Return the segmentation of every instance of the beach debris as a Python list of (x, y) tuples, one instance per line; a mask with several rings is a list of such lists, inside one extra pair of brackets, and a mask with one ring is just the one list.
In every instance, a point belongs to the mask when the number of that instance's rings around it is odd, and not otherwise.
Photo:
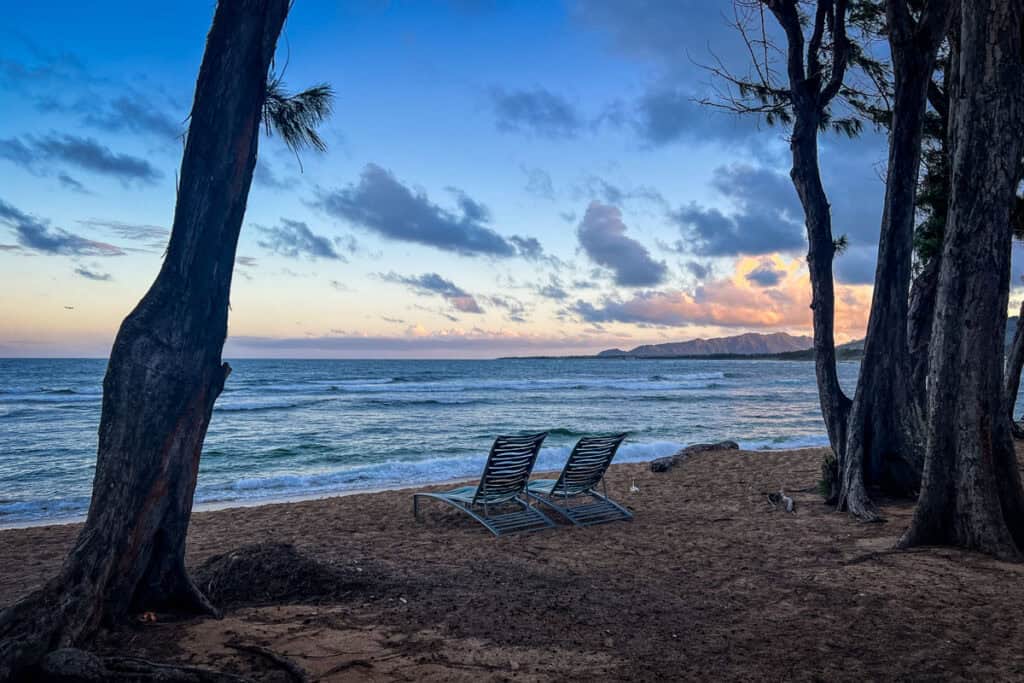
[(635, 479), (631, 479), (631, 484), (629, 490), (630, 494), (636, 494), (640, 492), (640, 491), (639, 487), (635, 484)]
[(344, 598), (356, 593), (362, 594), (371, 586), (381, 586), (366, 572), (353, 572), (350, 567), (322, 561), (300, 552), (294, 545), (286, 543), (263, 543), (243, 546), (210, 558), (194, 571), (193, 577), (208, 597), (219, 605), (227, 607), (285, 602), (305, 602)]
[(685, 447), (672, 455), (655, 459), (650, 462), (650, 470), (653, 472), (665, 472), (675, 466), (680, 464), (692, 455), (705, 452), (733, 450), (739, 450), (739, 445), (734, 441), (726, 440), (721, 442), (711, 443), (696, 444)]
[(795, 502), (792, 498), (786, 495), (783, 488), (781, 488), (776, 494), (775, 492), (767, 494), (768, 501), (774, 510), (781, 506), (787, 512), (795, 514), (796, 511)]

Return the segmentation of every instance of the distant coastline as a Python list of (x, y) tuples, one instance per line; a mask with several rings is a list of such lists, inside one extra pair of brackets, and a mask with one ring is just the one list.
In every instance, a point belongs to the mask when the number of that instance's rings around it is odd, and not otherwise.
[[(625, 360), (636, 361), (693, 360), (719, 361), (724, 360), (760, 360), (783, 361), (814, 361), (814, 349), (805, 350), (766, 354), (744, 354), (736, 353), (647, 356), (620, 355), (616, 356), (586, 355), (541, 355), (500, 357), (495, 360), (584, 360), (607, 361)], [(860, 361), (863, 356), (863, 347), (852, 348), (836, 347), (837, 361)]]
[[(600, 360), (615, 359), (646, 360), (705, 360), (709, 361), (738, 360), (813, 361), (815, 356), (812, 338), (804, 336), (799, 337), (779, 332), (770, 334), (747, 333), (736, 336), (641, 345), (630, 350), (608, 349), (592, 355), (554, 356), (516, 356), (504, 358), (500, 360), (539, 359), (551, 359), (558, 358), (583, 360), (594, 359)], [(837, 359), (841, 361), (854, 361), (863, 358), (863, 340), (855, 340), (836, 347)]]

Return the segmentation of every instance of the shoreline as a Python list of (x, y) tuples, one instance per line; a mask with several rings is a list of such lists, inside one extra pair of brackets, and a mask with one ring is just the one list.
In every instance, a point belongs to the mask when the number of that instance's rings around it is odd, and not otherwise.
[[(476, 477), (462, 477), (413, 483), (319, 492), (315, 493), (252, 498), (245, 500), (225, 500), (197, 503), (193, 504), (193, 514), (226, 510), (256, 508), (264, 506), (306, 502), (390, 492), (412, 491), (427, 488), (477, 483), (480, 478)], [(78, 515), (47, 519), (7, 522), (0, 521), (0, 532), (9, 530), (72, 526), (83, 523), (87, 513)], [(754, 449), (744, 448), (741, 444), (740, 452), (752, 454), (782, 452), (795, 452), (807, 450), (820, 450), (824, 446), (812, 445), (784, 448), (764, 448)], [(662, 456), (655, 456), (647, 459), (612, 463), (612, 468), (628, 465), (647, 465), (652, 461)], [(531, 477), (544, 476), (548, 478), (558, 475), (559, 470), (542, 470), (532, 473)], [(680, 446), (681, 450), (692, 444)]]

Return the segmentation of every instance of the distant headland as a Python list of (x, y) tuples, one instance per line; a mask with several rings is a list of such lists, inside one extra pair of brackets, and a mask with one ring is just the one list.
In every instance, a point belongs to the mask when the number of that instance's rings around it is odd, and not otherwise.
[[(783, 332), (770, 333), (746, 333), (733, 336), (706, 339), (700, 338), (685, 341), (643, 345), (627, 350), (617, 348), (605, 350), (591, 356), (560, 356), (571, 358), (613, 359), (688, 359), (711, 360), (735, 359), (800, 360), (814, 360), (813, 339), (807, 336), (796, 336)], [(836, 347), (838, 360), (859, 360), (863, 352), (863, 340), (856, 340)], [(551, 358), (555, 356), (530, 356), (517, 358)]]

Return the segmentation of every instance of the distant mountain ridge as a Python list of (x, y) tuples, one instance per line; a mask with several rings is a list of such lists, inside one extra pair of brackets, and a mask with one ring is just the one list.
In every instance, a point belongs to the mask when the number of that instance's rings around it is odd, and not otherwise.
[(705, 339), (701, 338), (687, 341), (638, 346), (631, 350), (609, 349), (598, 353), (597, 357), (627, 357), (648, 358), (682, 356), (693, 356), (727, 354), (742, 355), (757, 355), (786, 353), (811, 349), (813, 342), (812, 338), (805, 336), (795, 336), (782, 332), (768, 334), (756, 333), (747, 333), (729, 337)]

